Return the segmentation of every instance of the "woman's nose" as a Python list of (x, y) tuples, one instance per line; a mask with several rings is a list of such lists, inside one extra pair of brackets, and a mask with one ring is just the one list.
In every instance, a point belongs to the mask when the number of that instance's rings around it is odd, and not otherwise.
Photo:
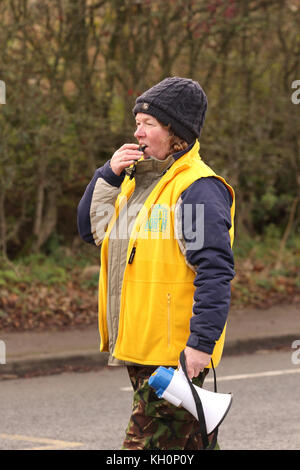
[(134, 133), (134, 137), (138, 138), (141, 137), (145, 136), (145, 132), (143, 128), (143, 126), (139, 125)]

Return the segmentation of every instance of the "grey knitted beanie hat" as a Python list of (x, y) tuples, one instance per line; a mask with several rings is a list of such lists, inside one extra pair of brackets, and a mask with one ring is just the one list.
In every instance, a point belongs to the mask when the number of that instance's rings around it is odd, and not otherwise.
[(166, 125), (170, 124), (173, 133), (190, 144), (200, 136), (201, 130), (205, 119), (205, 115), (207, 107), (207, 98), (199, 83), (190, 79), (178, 77), (168, 77), (145, 92), (137, 98), (133, 111), (134, 116), (139, 112), (151, 115), (162, 123)]

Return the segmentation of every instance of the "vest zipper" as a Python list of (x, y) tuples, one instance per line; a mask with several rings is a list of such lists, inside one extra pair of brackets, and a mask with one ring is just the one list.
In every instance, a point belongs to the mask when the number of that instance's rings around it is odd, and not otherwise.
[(169, 347), (171, 344), (171, 295), (169, 292), (167, 295), (167, 307), (168, 325), (168, 335), (167, 339), (168, 345)]

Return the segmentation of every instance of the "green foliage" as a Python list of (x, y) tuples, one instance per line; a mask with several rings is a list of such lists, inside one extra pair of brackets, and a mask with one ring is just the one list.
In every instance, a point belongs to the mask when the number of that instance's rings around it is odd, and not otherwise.
[[(77, 235), (76, 207), (95, 169), (109, 159), (117, 147), (133, 139), (134, 122), (131, 111), (137, 96), (147, 88), (168, 75), (188, 76), (199, 81), (208, 95), (209, 106), (201, 140), (201, 157), (218, 173), (225, 177), (234, 188), (237, 196), (236, 225), (238, 237), (249, 236), (249, 242), (243, 241), (237, 249), (243, 251), (255, 237), (280, 238), (286, 229), (294, 199), (299, 196), (299, 137), (300, 119), (299, 106), (291, 102), (291, 83), (300, 77), (299, 46), (299, 6), (286, 0), (279, 2), (225, 0), (221, 1), (191, 0), (136, 1), (106, 0), (101, 2), (72, 0), (33, 2), (17, 0), (13, 2), (0, 2), (1, 79), (6, 82), (7, 104), (0, 106), (0, 251), (11, 259), (41, 251), (49, 255), (65, 244), (70, 246)], [(292, 220), (294, 234), (299, 233), (299, 203)]]
[(299, 297), (300, 287), (299, 281), (300, 267), (299, 259), (300, 249), (299, 236), (292, 234), (289, 239), (289, 243), (282, 247), (282, 238), (278, 236), (277, 226), (271, 225), (267, 227), (264, 235), (253, 238), (247, 237), (241, 237), (237, 240), (234, 248), (236, 276), (232, 283), (232, 301), (233, 305), (246, 306), (250, 305), (265, 308), (275, 303), (282, 302), (292, 302)]
[(60, 284), (66, 283), (69, 278), (67, 271), (62, 267), (56, 264), (55, 260), (41, 255), (33, 255), (24, 258), (11, 269), (5, 269), (0, 271), (0, 285), (24, 284), (39, 283), (47, 285)]
[(82, 283), (82, 287), (88, 289), (93, 288), (97, 289), (99, 284), (99, 275), (97, 274), (93, 274), (90, 279), (83, 280)]
[[(96, 264), (99, 258), (99, 253), (88, 249), (83, 249), (79, 252), (73, 252), (66, 248), (54, 245), (54, 250), (46, 254), (42, 252), (30, 254), (19, 258), (12, 263), (0, 258), (2, 268), (0, 270), (0, 286), (15, 286), (17, 289), (24, 284), (28, 285), (37, 284), (48, 286), (56, 285), (58, 287), (62, 287), (69, 282), (73, 281), (76, 276), (80, 277), (84, 268), (92, 263)], [(96, 280), (97, 276), (87, 280), (82, 279), (82, 284), (88, 288), (96, 285)]]

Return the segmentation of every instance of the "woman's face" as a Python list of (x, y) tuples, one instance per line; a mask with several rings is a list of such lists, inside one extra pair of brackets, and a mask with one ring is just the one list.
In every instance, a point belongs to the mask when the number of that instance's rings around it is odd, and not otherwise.
[(144, 151), (145, 158), (153, 157), (160, 160), (164, 160), (168, 156), (170, 149), (170, 135), (168, 129), (164, 128), (153, 116), (147, 114), (141, 113), (137, 113), (136, 118), (136, 125), (137, 127), (134, 136), (138, 141), (139, 145), (145, 145), (147, 146)]

